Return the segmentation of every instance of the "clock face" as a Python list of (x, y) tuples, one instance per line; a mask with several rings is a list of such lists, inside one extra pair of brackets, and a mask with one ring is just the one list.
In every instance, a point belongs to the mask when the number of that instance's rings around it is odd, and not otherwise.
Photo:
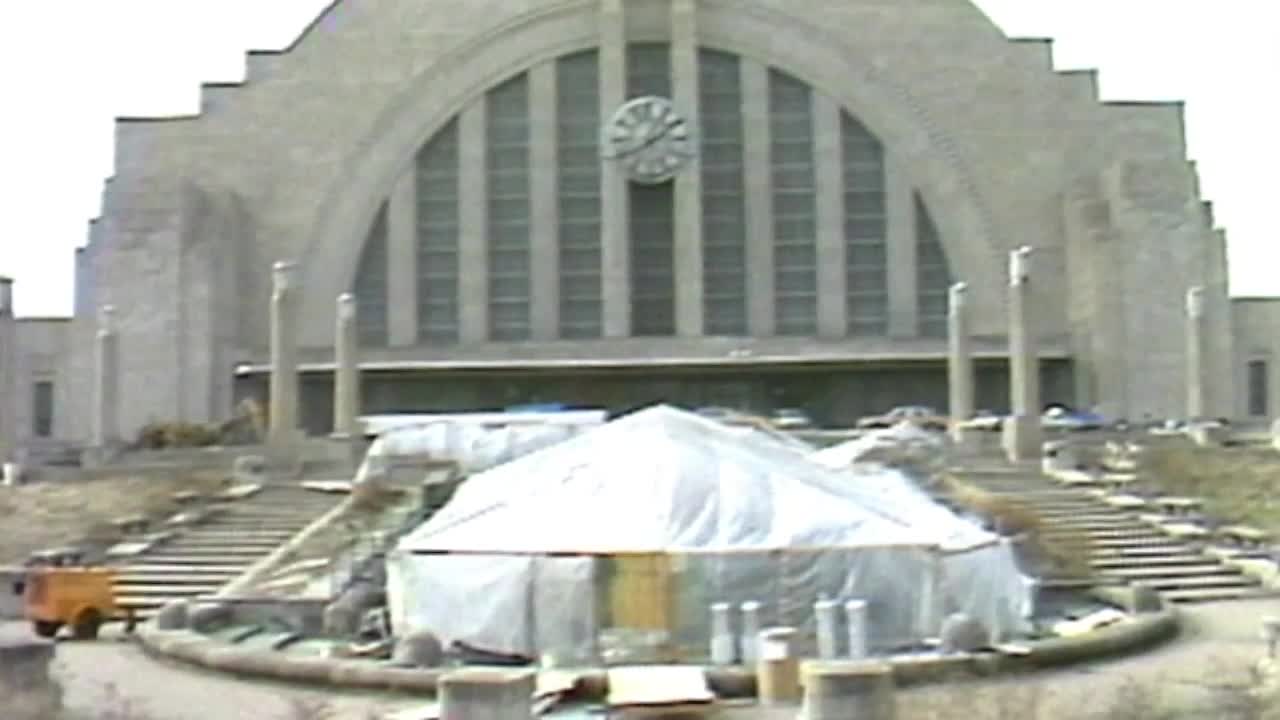
[(602, 141), (603, 155), (622, 164), (632, 181), (647, 184), (658, 184), (670, 180), (686, 166), (695, 153), (692, 133), (687, 122), (674, 108), (669, 100), (657, 97), (640, 97), (628, 101), (617, 111), (605, 126)]

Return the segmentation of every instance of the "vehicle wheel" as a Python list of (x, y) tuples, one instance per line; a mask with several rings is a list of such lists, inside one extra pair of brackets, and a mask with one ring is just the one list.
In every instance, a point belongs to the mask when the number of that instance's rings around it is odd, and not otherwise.
[(32, 626), (33, 632), (39, 637), (49, 639), (55, 637), (62, 626), (62, 623), (51, 621), (33, 621)]
[(99, 612), (94, 609), (87, 609), (77, 619), (73, 627), (73, 637), (78, 640), (92, 640), (97, 638), (102, 622), (102, 618)]

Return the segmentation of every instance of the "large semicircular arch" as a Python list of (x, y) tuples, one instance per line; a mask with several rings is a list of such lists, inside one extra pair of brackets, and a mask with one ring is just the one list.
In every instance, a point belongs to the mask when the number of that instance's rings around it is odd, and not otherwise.
[[(343, 177), (326, 192), (317, 212), (303, 259), (302, 343), (311, 346), (328, 345), (333, 298), (351, 289), (370, 223), (417, 151), (442, 127), (503, 80), (539, 64), (598, 46), (597, 0), (569, 0), (522, 16), (482, 35), (439, 60), (408, 83), (398, 99), (379, 114), (367, 138), (347, 155)], [(956, 277), (970, 282), (973, 304), (983, 312), (1001, 306), (995, 274), (1001, 247), (984, 201), (964, 166), (950, 149), (949, 139), (905, 90), (829, 33), (801, 17), (768, 8), (756, 0), (702, 0), (700, 14), (708, 20), (698, 31), (698, 44), (777, 67), (833, 99), (865, 125), (897, 159), (923, 197), (941, 231), (942, 245)]]

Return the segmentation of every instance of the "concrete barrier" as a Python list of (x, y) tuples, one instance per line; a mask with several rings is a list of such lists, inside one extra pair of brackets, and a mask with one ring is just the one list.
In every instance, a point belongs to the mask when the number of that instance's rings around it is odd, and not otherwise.
[(21, 620), (24, 616), (24, 606), (22, 596), (15, 591), (19, 588), (25, 577), (25, 569), (19, 567), (5, 566), (0, 568), (0, 620)]
[[(155, 657), (181, 661), (206, 669), (296, 683), (358, 689), (434, 694), (443, 670), (400, 668), (385, 662), (320, 658), (240, 648), (192, 631), (163, 631), (144, 625), (136, 635), (145, 652)], [(959, 677), (1021, 672), (1071, 664), (1142, 651), (1178, 636), (1180, 619), (1176, 610), (1166, 605), (1161, 611), (1141, 614), (1082, 636), (1029, 641), (1021, 645), (1018, 652), (898, 656), (887, 659), (895, 686), (902, 687), (953, 680)], [(740, 665), (731, 667), (704, 667), (709, 688), (722, 698), (756, 697), (758, 668)], [(589, 670), (579, 676), (579, 692), (584, 698), (601, 699), (607, 694), (607, 674), (602, 670)], [(1095, 593), (1124, 608), (1123, 589), (1104, 589)]]

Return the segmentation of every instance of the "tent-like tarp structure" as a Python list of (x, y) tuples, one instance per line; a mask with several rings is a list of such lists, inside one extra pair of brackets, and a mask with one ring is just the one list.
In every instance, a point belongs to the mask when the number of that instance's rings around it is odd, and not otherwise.
[(355, 482), (359, 484), (379, 475), (398, 458), (424, 456), (439, 460), (453, 460), (464, 474), (478, 473), (540, 449), (563, 441), (585, 431), (588, 426), (565, 424), (539, 424), (516, 425), (488, 428), (477, 424), (447, 421), (437, 421), (422, 425), (397, 427), (388, 430), (372, 442), (355, 476)]
[(947, 557), (961, 521), (923, 496), (914, 496), (936, 510), (929, 518), (916, 519), (920, 505), (900, 506), (905, 495), (891, 495), (844, 473), (825, 469), (783, 444), (756, 440), (712, 421), (664, 406), (634, 414), (470, 478), (441, 512), (402, 540), (389, 559), (389, 601), (395, 632), (430, 630), (447, 643), (457, 641), (496, 652), (594, 659), (602, 631), (610, 628), (662, 630), (680, 647), (707, 648), (709, 603), (762, 601), (766, 622), (812, 627), (812, 603), (821, 598), (867, 600), (875, 645), (903, 646), (936, 635), (944, 613), (961, 608), (998, 627), (1017, 625), (1024, 591), (1010, 552), (978, 528), (966, 528), (986, 554), (967, 553), (967, 571), (990, 581), (996, 598), (954, 593)]

